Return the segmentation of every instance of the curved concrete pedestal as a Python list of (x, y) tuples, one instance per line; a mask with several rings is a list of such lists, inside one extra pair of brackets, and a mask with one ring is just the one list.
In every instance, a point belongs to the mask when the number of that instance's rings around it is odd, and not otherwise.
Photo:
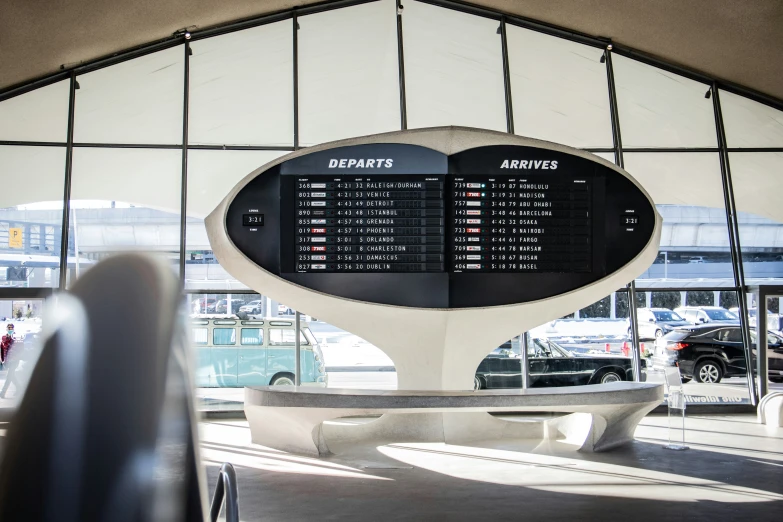
[(775, 427), (783, 427), (783, 392), (774, 392), (763, 397), (759, 404), (757, 412), (758, 412), (759, 423)]
[[(453, 392), (344, 390), (283, 387), (245, 388), (245, 410), (254, 443), (285, 451), (312, 456), (329, 455), (329, 441), (337, 441), (341, 444), (362, 443), (441, 442), (460, 444), (482, 441), (519, 439), (541, 441), (559, 441), (582, 451), (605, 451), (629, 442), (639, 421), (664, 400), (662, 385), (641, 383), (615, 383), (580, 387), (525, 390), (487, 390), (479, 392)], [(562, 412), (570, 414), (535, 423), (506, 421), (492, 416), (488, 412)], [(323, 425), (324, 421), (345, 417), (384, 414), (377, 420), (359, 425)]]

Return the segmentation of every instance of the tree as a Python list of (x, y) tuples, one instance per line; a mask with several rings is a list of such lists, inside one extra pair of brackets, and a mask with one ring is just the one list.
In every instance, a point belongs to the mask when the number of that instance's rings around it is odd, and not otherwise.
[(610, 310), (611, 300), (609, 296), (608, 296), (580, 310), (580, 318), (606, 318), (610, 317)]
[(738, 303), (737, 294), (735, 291), (721, 291), (720, 293), (719, 300), (720, 306), (727, 309), (738, 307)]
[(664, 308), (672, 310), (680, 306), (681, 301), (679, 292), (653, 292), (651, 302), (653, 308)]
[(690, 291), (686, 293), (686, 304), (689, 306), (712, 306), (714, 303), (714, 293), (711, 291)]

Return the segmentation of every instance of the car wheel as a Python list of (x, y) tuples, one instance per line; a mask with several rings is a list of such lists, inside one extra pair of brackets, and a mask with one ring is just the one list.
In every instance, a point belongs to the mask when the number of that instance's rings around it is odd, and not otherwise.
[(620, 382), (624, 379), (617, 373), (613, 371), (607, 371), (603, 373), (600, 379), (600, 383), (603, 384), (615, 382)]
[(658, 339), (662, 337), (663, 335), (663, 334), (662, 330), (658, 329), (656, 329), (655, 334), (655, 338)]
[(705, 383), (720, 383), (723, 373), (721, 366), (716, 362), (708, 359), (707, 361), (703, 361), (697, 364), (694, 370), (694, 378), (696, 382)]
[(477, 390), (484, 389), (485, 387), (483, 379), (477, 375), (475, 376), (474, 377), (474, 391)]
[(274, 378), (271, 383), (272, 386), (277, 386), (281, 385), (294, 386), (294, 380), (292, 376), (286, 375), (279, 375)]

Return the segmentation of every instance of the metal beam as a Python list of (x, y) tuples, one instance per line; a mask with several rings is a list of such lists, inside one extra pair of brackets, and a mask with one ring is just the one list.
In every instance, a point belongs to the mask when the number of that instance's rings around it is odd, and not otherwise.
[(181, 287), (184, 288), (185, 280), (186, 234), (187, 210), (188, 162), (188, 147), (189, 107), (189, 63), (191, 51), (189, 42), (186, 40), (184, 44), (184, 67), (183, 90), (183, 119), (181, 153), (181, 184), (180, 231), (179, 274)]
[(506, 25), (506, 18), (504, 15), (501, 19), (499, 28), (501, 36), (501, 46), (503, 67), (504, 87), (506, 114), (507, 132), (511, 134), (515, 134), (514, 125), (513, 110), (510, 75), (510, 68), (508, 54), (508, 47)]
[(396, 25), (397, 35), (398, 65), (399, 88), (400, 106), (401, 130), (407, 130), (407, 104), (405, 79), (404, 56), (403, 25), (402, 14), (404, 9), (401, 0), (396, 0)]
[[(740, 326), (745, 354), (746, 368), (751, 369), (752, 365), (751, 341), (749, 325), (749, 317), (745, 295), (746, 291), (744, 273), (741, 256), (741, 248), (739, 236), (739, 228), (731, 180), (729, 155), (727, 150), (725, 133), (720, 102), (719, 89), (717, 83), (712, 83), (711, 90), (717, 139), (720, 151), (719, 155), (724, 202), (731, 250), (731, 259), (735, 284), (738, 290), (738, 302)], [(747, 382), (750, 400), (752, 405), (757, 406), (759, 398), (756, 394), (753, 371), (748, 370), (747, 375)]]
[[(75, 94), (77, 82), (75, 72), (71, 72), (70, 78), (69, 101), (66, 147), (65, 169), (63, 199), (63, 208), (61, 242), (60, 261), (60, 270), (58, 287), (62, 290), (66, 289), (68, 265), (67, 266), (68, 249), (70, 214), (70, 206), (72, 179), (73, 147), (74, 124), (75, 114)], [(78, 258), (78, 252), (74, 253)]]

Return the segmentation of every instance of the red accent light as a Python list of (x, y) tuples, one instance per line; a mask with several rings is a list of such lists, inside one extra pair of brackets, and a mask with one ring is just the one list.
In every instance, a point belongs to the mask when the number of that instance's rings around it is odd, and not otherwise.
[(689, 346), (687, 343), (682, 343), (679, 342), (675, 343), (671, 343), (666, 345), (666, 349), (669, 350), (676, 351), (681, 350)]

